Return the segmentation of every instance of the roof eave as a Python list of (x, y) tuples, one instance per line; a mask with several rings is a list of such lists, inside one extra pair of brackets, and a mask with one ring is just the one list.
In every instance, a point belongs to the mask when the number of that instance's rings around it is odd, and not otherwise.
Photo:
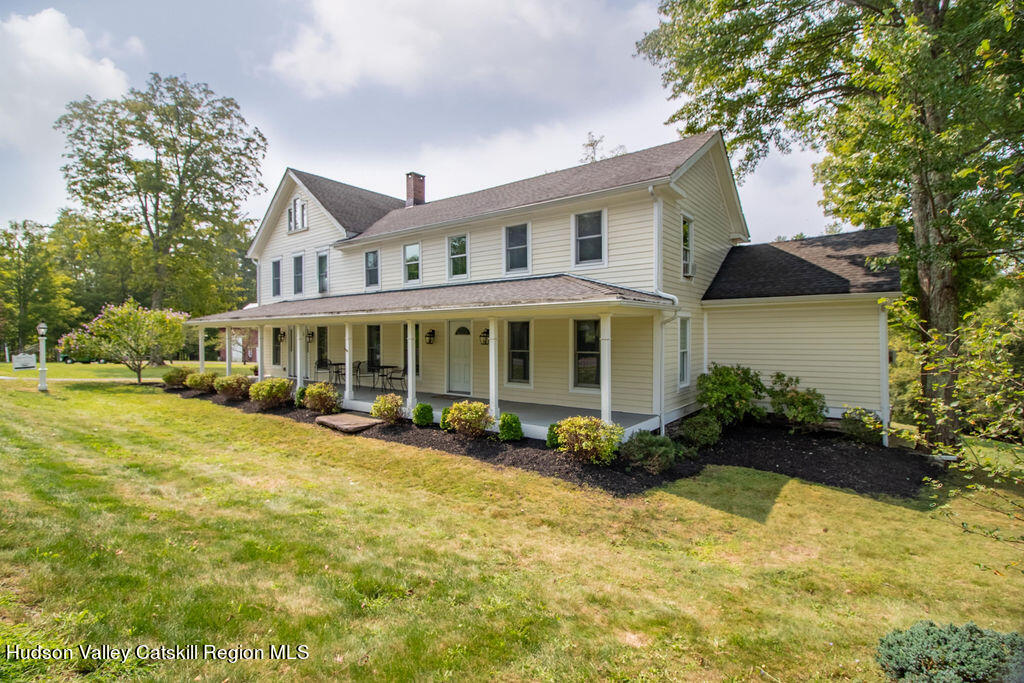
[(902, 297), (902, 291), (890, 291), (840, 293), (822, 294), (750, 297), (740, 297), (720, 299), (704, 299), (700, 302), (702, 307), (709, 308), (752, 306), (771, 304), (781, 305), (838, 302), (861, 302), (870, 300), (881, 301)]

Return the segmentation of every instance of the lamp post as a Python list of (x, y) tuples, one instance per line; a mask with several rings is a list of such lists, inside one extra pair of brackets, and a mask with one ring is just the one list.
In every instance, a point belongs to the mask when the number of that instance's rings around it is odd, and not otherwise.
[(41, 392), (47, 392), (46, 371), (46, 341), (47, 325), (41, 321), (37, 326), (36, 330), (39, 338), (39, 350), (40, 360), (38, 390)]

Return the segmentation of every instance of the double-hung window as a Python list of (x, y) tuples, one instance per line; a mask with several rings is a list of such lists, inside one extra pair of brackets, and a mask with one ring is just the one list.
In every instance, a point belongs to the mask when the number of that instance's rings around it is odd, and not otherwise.
[(583, 265), (594, 265), (603, 263), (605, 251), (604, 211), (599, 210), (590, 212), (575, 214), (573, 218), (574, 241), (574, 264), (578, 266)]
[(318, 326), (316, 329), (316, 350), (317, 368), (320, 369), (322, 365), (328, 362), (328, 328), (325, 326)]
[(379, 287), (380, 281), (379, 251), (374, 250), (365, 252), (364, 259), (365, 287), (369, 289)]
[(690, 220), (684, 216), (681, 222), (681, 255), (682, 277), (690, 277), (694, 275), (693, 247), (692, 248), (693, 230)]
[(595, 388), (600, 386), (600, 320), (575, 320), (574, 325), (574, 368), (573, 383), (575, 387)]
[(302, 230), (308, 227), (307, 220), (307, 207), (306, 202), (297, 197), (294, 198), (288, 210), (288, 231), (291, 232)]
[(272, 296), (277, 297), (281, 296), (281, 263), (280, 259), (278, 259), (271, 262), (271, 286)]
[(381, 326), (376, 324), (366, 325), (367, 339), (367, 363), (370, 368), (379, 368), (381, 361)]
[(317, 252), (317, 271), (318, 293), (327, 293), (329, 288), (328, 267), (328, 261), (329, 253), (326, 251)]
[(507, 379), (508, 383), (520, 383), (527, 384), (531, 382), (530, 361), (530, 323), (526, 321), (521, 322), (509, 321), (508, 326), (508, 340)]
[(464, 279), (468, 277), (468, 235), (448, 236), (448, 275), (449, 279)]
[(408, 244), (403, 246), (403, 276), (405, 284), (419, 284), (421, 276), (420, 247), (418, 242), (413, 244)]
[(300, 294), (303, 292), (304, 272), (304, 256), (300, 254), (293, 256), (293, 294)]
[(679, 318), (678, 371), (678, 384), (680, 388), (688, 386), (690, 382), (690, 320), (687, 318)]
[(505, 226), (505, 272), (510, 274), (515, 273), (529, 273), (529, 224), (524, 224)]
[(272, 341), (272, 365), (277, 366), (281, 366), (281, 328), (275, 327), (271, 329)]

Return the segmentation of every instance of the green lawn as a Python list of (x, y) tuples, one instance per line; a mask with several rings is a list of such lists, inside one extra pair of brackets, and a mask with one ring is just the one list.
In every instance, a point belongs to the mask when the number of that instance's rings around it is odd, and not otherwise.
[[(1001, 569), (1018, 557), (1004, 544), (964, 534), (921, 502), (882, 500), (743, 468), (710, 467), (700, 476), (627, 500), (517, 470), (495, 468), (471, 459), (360, 438), (166, 394), (154, 386), (68, 382), (41, 396), (24, 383), (0, 383), (0, 649), (4, 642), (235, 646), (308, 645), (306, 661), (135, 663), (103, 666), (98, 674), (178, 680), (247, 680), (263, 678), (785, 680), (879, 677), (872, 653), (881, 634), (923, 618), (1011, 630), (1023, 626), (1024, 577)], [(0, 658), (0, 676), (60, 677), (90, 668), (76, 663), (16, 667)], [(966, 515), (980, 514), (973, 506), (957, 501)]]
[[(123, 365), (108, 363), (104, 364), (94, 363), (84, 364), (80, 363), (70, 364), (49, 362), (47, 366), (47, 379), (118, 379), (135, 380), (135, 374)], [(182, 366), (198, 370), (198, 361), (177, 361), (165, 366), (147, 367), (143, 369), (143, 379), (158, 379), (172, 366)], [(37, 381), (39, 371), (14, 371), (11, 363), (0, 363), (0, 376), (21, 378), (30, 381)], [(216, 371), (224, 375), (225, 362), (206, 361), (206, 371)], [(233, 372), (252, 372), (253, 364), (243, 365), (239, 363), (233, 363)]]

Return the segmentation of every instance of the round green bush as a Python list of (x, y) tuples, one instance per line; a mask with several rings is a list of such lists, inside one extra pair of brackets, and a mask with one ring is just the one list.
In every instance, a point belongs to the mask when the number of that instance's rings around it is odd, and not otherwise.
[(450, 406), (448, 407), (444, 407), (441, 412), (441, 417), (439, 423), (439, 427), (443, 430), (448, 431), (452, 430), (450, 423), (448, 421), (448, 417), (451, 410)]
[(546, 447), (553, 450), (558, 448), (558, 442), (557, 423), (551, 423), (547, 429), (546, 442)]
[(494, 418), (490, 413), (488, 404), (480, 402), (467, 400), (454, 403), (450, 408), (447, 417), (447, 423), (453, 431), (461, 436), (469, 438), (480, 438), (494, 423)]
[(189, 369), (182, 367), (173, 367), (163, 374), (162, 380), (167, 387), (183, 387), (185, 380), (190, 373)]
[(300, 408), (305, 406), (304, 400), (307, 389), (305, 385), (296, 387), (294, 397), (294, 403), (295, 407)]
[(304, 406), (313, 411), (323, 414), (331, 414), (337, 412), (339, 407), (338, 395), (333, 385), (326, 382), (319, 382), (308, 387), (305, 391), (303, 397)]
[(185, 379), (185, 386), (195, 391), (199, 391), (205, 393), (213, 393), (215, 390), (215, 382), (219, 374), (215, 372), (211, 371), (202, 373), (190, 373)]
[(557, 423), (558, 449), (574, 459), (591, 464), (606, 466), (613, 462), (615, 453), (624, 433), (624, 429), (619, 425), (606, 423), (599, 418), (590, 416), (576, 416), (563, 419)]
[(705, 448), (713, 445), (718, 442), (721, 436), (722, 428), (715, 416), (706, 410), (682, 421), (674, 430), (673, 436), (684, 443), (697, 448)]
[(251, 377), (247, 375), (234, 374), (229, 376), (216, 378), (214, 382), (214, 386), (217, 392), (228, 399), (238, 401), (247, 399), (252, 381)]
[(433, 422), (433, 408), (431, 404), (425, 403), (418, 403), (414, 408), (412, 416), (412, 423), (418, 427), (429, 427)]
[(980, 628), (971, 622), (961, 626), (953, 625), (939, 626), (930, 621), (919, 621), (908, 629), (892, 631), (881, 639), (876, 654), (876, 659), (888, 679), (896, 681), (991, 681), (1024, 681), (1024, 636), (1018, 633), (1004, 633)]
[(520, 419), (516, 414), (510, 413), (504, 413), (500, 415), (498, 436), (502, 442), (520, 441), (523, 437), (523, 433)]
[(269, 410), (283, 405), (291, 398), (292, 382), (285, 378), (271, 377), (251, 384), (249, 397), (262, 410)]
[(826, 419), (825, 411), (826, 405), (824, 395), (812, 388), (804, 390), (799, 390), (800, 379), (778, 372), (773, 375), (771, 387), (768, 391), (773, 412), (777, 415), (785, 417), (794, 427), (803, 429), (819, 425)]
[(685, 459), (692, 459), (697, 455), (694, 448), (678, 444), (668, 437), (654, 434), (644, 431), (633, 433), (620, 447), (619, 452), (629, 468), (641, 467), (652, 474), (658, 474), (671, 468), (675, 463)]
[(370, 414), (373, 417), (381, 420), (385, 423), (391, 425), (396, 424), (404, 417), (404, 403), (402, 398), (396, 394), (392, 393), (378, 395), (371, 407)]
[(724, 427), (741, 421), (749, 416), (759, 419), (765, 417), (765, 410), (755, 402), (766, 395), (766, 389), (757, 372), (747, 367), (712, 364), (709, 372), (700, 376), (697, 381), (698, 393), (697, 399)]

